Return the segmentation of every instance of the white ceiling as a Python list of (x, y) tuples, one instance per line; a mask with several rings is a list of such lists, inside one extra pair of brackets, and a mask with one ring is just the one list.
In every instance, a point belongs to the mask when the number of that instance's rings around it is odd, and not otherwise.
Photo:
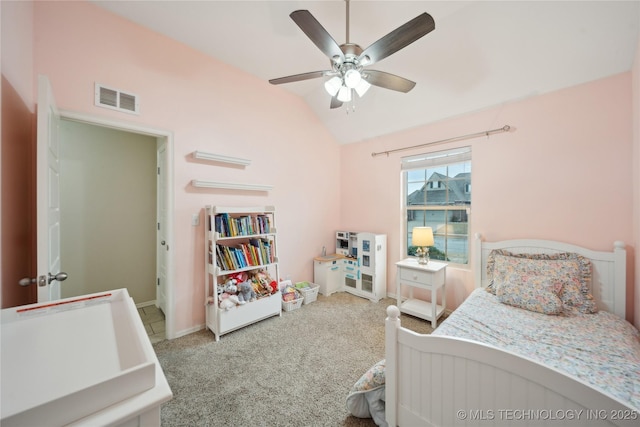
[[(364, 48), (424, 11), (435, 19), (436, 29), (417, 41), (371, 67), (416, 81), (416, 88), (405, 94), (373, 86), (362, 99), (354, 100), (355, 112), (346, 113), (346, 108), (329, 109), (330, 97), (324, 90), (322, 78), (280, 85), (278, 89), (290, 91), (302, 97), (340, 143), (349, 143), (363, 140), (612, 75), (630, 70), (634, 61), (640, 21), (640, 1), (501, 1), (377, 1), (351, 0), (350, 5), (350, 41)], [(307, 8), (340, 45), (346, 41), (346, 8), (343, 0), (305, 1), (154, 1), (93, 1), (100, 6), (137, 23), (175, 39), (264, 80), (301, 73), (329, 69), (329, 61), (288, 16), (294, 10)]]

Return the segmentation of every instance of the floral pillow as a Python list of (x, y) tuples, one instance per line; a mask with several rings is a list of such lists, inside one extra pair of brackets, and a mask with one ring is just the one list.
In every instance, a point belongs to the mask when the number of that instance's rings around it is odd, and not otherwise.
[(567, 306), (576, 308), (579, 312), (589, 314), (598, 313), (597, 305), (592, 295), (587, 291), (585, 294), (582, 289), (582, 284), (578, 278), (573, 277), (563, 284), (562, 297), (563, 303)]
[(563, 303), (560, 297), (563, 285), (561, 283), (544, 276), (530, 276), (513, 273), (505, 277), (505, 281), (497, 282), (495, 288), (495, 293), (499, 301), (503, 303), (531, 311), (545, 314), (554, 315), (560, 314), (563, 310)]
[(490, 279), (490, 285), (486, 288), (488, 292), (495, 294), (495, 283), (504, 282), (506, 275), (516, 272), (529, 275), (544, 276), (555, 282), (559, 282), (564, 286), (560, 297), (566, 306), (575, 308), (582, 313), (597, 313), (597, 306), (590, 292), (591, 278), (591, 264), (589, 259), (574, 253), (540, 254), (516, 254), (503, 250), (495, 250), (490, 253), (487, 262), (487, 275)]
[[(354, 385), (349, 394), (346, 401), (347, 408), (351, 414), (359, 418), (375, 418), (373, 419), (384, 422), (384, 396), (386, 359), (383, 359), (374, 365), (364, 374), (360, 378)], [(383, 424), (376, 422), (377, 426)]]
[(363, 374), (360, 378), (354, 385), (351, 391), (356, 392), (368, 391), (385, 385), (385, 371), (386, 359), (382, 359), (371, 367), (368, 371)]

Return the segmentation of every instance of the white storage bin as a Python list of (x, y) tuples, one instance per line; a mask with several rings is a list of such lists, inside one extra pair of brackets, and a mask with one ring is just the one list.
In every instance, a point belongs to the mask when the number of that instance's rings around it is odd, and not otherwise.
[(304, 298), (304, 305), (309, 304), (317, 300), (318, 293), (321, 286), (311, 282), (300, 282), (296, 283), (296, 287), (301, 293)]
[[(294, 287), (291, 280), (286, 280), (281, 282), (280, 283), (280, 292), (282, 295), (282, 310), (287, 311), (292, 311), (297, 309), (301, 307), (304, 300), (304, 295), (297, 298), (286, 300), (291, 297), (290, 293), (286, 292), (286, 288), (289, 287), (293, 288)], [(301, 293), (298, 294), (302, 295)]]

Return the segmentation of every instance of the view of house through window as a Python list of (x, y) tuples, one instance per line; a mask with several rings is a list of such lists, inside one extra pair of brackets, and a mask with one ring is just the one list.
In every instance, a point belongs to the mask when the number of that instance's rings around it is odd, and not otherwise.
[(436, 152), (418, 156), (407, 157), (402, 159), (404, 195), (404, 204), (406, 215), (406, 247), (408, 256), (415, 256), (417, 247), (411, 244), (413, 227), (427, 226), (432, 228), (434, 236), (434, 246), (429, 248), (430, 258), (460, 264), (469, 264), (469, 216), (471, 204), (471, 151), (469, 147), (458, 149)]

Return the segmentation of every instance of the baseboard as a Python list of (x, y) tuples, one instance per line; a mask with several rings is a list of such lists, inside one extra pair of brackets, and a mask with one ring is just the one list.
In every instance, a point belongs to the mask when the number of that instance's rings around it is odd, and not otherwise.
[(194, 333), (199, 331), (205, 329), (205, 324), (200, 324), (190, 328), (176, 332), (174, 336), (169, 339), (174, 339)]

